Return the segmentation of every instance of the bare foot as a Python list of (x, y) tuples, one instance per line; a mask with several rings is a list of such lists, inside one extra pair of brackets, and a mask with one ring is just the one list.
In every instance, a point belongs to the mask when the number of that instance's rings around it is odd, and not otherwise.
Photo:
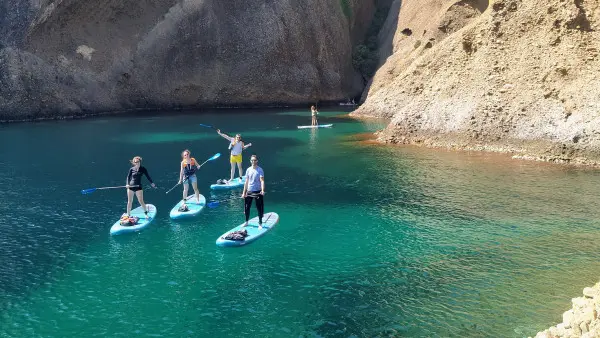
[(248, 224), (248, 222), (245, 222), (242, 226), (242, 227), (246, 227)]
[(262, 223), (259, 223), (258, 229), (262, 229), (263, 228)]

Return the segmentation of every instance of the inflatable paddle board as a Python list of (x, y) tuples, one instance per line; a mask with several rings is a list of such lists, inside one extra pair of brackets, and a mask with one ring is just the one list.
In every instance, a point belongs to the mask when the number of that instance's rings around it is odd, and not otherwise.
[[(272, 229), (279, 221), (279, 214), (272, 212), (263, 214), (263, 220), (262, 229), (258, 229), (258, 217), (255, 217), (249, 220), (248, 226), (242, 227), (243, 223), (240, 225), (228, 231), (221, 236), (216, 240), (216, 245), (223, 247), (227, 247), (242, 246), (250, 243), (256, 240), (261, 237)], [(248, 236), (243, 240), (228, 240), (224, 238), (230, 233), (239, 230), (243, 230), (246, 229)]]
[(333, 124), (323, 124), (325, 125), (308, 126), (300, 126), (296, 127), (299, 129), (303, 129), (320, 128), (329, 128), (333, 126)]
[(186, 198), (186, 204), (189, 210), (184, 212), (178, 210), (183, 205), (183, 201), (181, 200), (171, 209), (170, 214), (170, 219), (176, 219), (189, 218), (197, 215), (203, 210), (206, 205), (206, 201), (205, 197), (201, 194), (199, 196), (199, 202), (197, 202), (194, 193)]
[(213, 190), (227, 190), (239, 188), (242, 188), (245, 182), (246, 177), (244, 175), (241, 180), (239, 177), (234, 179), (230, 181), (226, 184), (213, 184), (209, 187)]
[(120, 224), (120, 219), (115, 223), (111, 226), (110, 233), (111, 235), (115, 235), (124, 233), (135, 232), (139, 231), (147, 227), (154, 219), (156, 215), (157, 211), (156, 207), (151, 204), (146, 204), (148, 211), (149, 220), (144, 217), (146, 217), (141, 206), (137, 207), (131, 211), (131, 217), (139, 217), (138, 224), (131, 226), (124, 226)]

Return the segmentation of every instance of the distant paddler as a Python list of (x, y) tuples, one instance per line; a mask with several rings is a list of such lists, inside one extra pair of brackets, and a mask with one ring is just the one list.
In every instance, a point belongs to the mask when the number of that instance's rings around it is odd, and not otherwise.
[(311, 125), (313, 126), (317, 126), (317, 119), (318, 111), (314, 105), (312, 106), (311, 107), (312, 122)]

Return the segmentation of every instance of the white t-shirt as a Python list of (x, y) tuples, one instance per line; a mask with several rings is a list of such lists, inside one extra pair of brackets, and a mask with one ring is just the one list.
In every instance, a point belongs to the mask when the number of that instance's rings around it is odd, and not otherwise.
[(236, 143), (233, 142), (233, 139), (231, 143), (230, 142), (231, 155), (238, 155), (242, 153), (243, 149), (243, 142), (240, 141)]
[(223, 135), (226, 139), (230, 141), (229, 149), (231, 150), (231, 155), (235, 155), (234, 156), (241, 154), (243, 150), (243, 143), (242, 141), (238, 142), (235, 142), (235, 138)]

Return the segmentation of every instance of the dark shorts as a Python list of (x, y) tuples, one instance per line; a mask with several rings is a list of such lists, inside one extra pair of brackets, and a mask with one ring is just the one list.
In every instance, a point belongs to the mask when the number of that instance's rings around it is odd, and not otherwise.
[(139, 186), (137, 187), (133, 187), (127, 188), (130, 190), (134, 192), (136, 192), (144, 189), (142, 188), (144, 187)]

